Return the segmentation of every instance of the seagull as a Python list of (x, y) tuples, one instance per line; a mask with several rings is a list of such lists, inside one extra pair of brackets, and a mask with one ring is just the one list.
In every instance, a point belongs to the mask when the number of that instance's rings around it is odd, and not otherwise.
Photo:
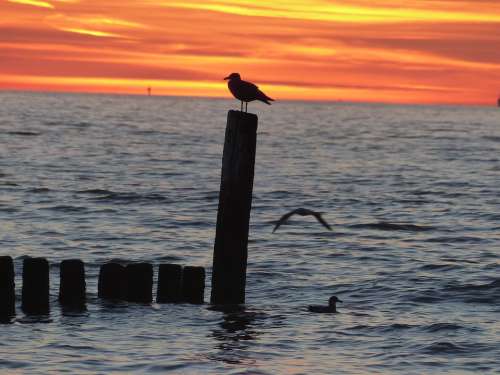
[(303, 216), (311, 215), (315, 217), (321, 224), (327, 228), (327, 229), (332, 230), (331, 226), (322, 218), (321, 213), (313, 211), (308, 209), (302, 208), (298, 208), (282, 216), (276, 224), (274, 228), (272, 234), (293, 215), (296, 214)]
[(231, 73), (229, 76), (224, 78), (224, 80), (228, 80), (228, 87), (230, 91), (234, 97), (241, 101), (241, 110), (243, 113), (243, 102), (246, 102), (245, 112), (247, 112), (248, 102), (252, 101), (257, 100), (261, 101), (269, 105), (272, 104), (268, 101), (275, 101), (271, 98), (265, 94), (253, 83), (241, 80), (240, 73)]
[(333, 296), (329, 298), (329, 302), (328, 306), (313, 305), (309, 305), (307, 309), (311, 312), (320, 313), (337, 313), (336, 307), (336, 303), (339, 302), (343, 303), (342, 302), (341, 300), (336, 297), (338, 296)]

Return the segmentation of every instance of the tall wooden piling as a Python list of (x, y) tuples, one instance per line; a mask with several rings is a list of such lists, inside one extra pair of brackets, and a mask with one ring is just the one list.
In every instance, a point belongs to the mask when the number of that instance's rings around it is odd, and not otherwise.
[(198, 267), (186, 266), (183, 271), (182, 286), (182, 301), (195, 304), (204, 304), (205, 275), (205, 271), (203, 267)]
[(2, 256), (0, 259), (0, 319), (9, 317), (15, 315), (15, 291), (14, 270), (13, 259), (9, 256)]
[(230, 110), (228, 114), (222, 162), (222, 170), (213, 263), (211, 304), (239, 304), (245, 302), (245, 293), (248, 237), (253, 185), (256, 148), (256, 137), (258, 120), (257, 115)]
[(181, 301), (181, 296), (182, 266), (175, 264), (160, 264), (158, 274), (157, 299), (156, 299), (158, 303), (176, 303)]
[(153, 274), (153, 268), (151, 264), (147, 263), (133, 263), (126, 266), (126, 271), (127, 289), (126, 300), (130, 302), (145, 303), (152, 303)]
[(25, 258), (23, 264), (23, 268), (22, 303), (22, 309), (27, 314), (45, 314), (49, 313), (49, 262), (44, 258)]
[(84, 263), (80, 260), (76, 259), (65, 260), (60, 263), (60, 281), (59, 300), (61, 304), (73, 307), (85, 306), (86, 294), (86, 289)]
[(106, 299), (125, 299), (126, 289), (125, 267), (117, 263), (110, 262), (101, 266), (99, 275), (98, 284), (98, 297)]

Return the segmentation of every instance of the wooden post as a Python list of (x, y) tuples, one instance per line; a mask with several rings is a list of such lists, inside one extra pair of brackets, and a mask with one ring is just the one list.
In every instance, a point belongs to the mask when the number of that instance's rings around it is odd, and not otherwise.
[(125, 272), (125, 267), (117, 263), (108, 263), (101, 266), (99, 275), (98, 286), (98, 297), (108, 299), (124, 299), (126, 290), (125, 289), (126, 285)]
[(156, 301), (159, 303), (176, 303), (181, 301), (181, 296), (182, 266), (175, 264), (160, 264), (159, 267), (158, 276), (157, 297)]
[(13, 259), (9, 256), (2, 256), (0, 259), (0, 319), (10, 317), (15, 315), (15, 291), (14, 270)]
[(147, 263), (133, 263), (127, 265), (126, 270), (127, 289), (126, 300), (130, 302), (145, 303), (152, 303), (153, 274), (153, 268), (151, 264)]
[(23, 264), (22, 307), (23, 311), (27, 314), (45, 314), (49, 313), (49, 262), (44, 258), (25, 258)]
[(248, 236), (253, 184), (256, 147), (256, 138), (258, 118), (253, 114), (230, 110), (228, 114), (222, 162), (222, 171), (213, 262), (211, 304), (240, 304), (245, 302), (245, 294)]
[(186, 266), (183, 271), (182, 286), (182, 301), (195, 304), (204, 304), (205, 275), (205, 271), (203, 267), (198, 267)]
[(61, 304), (77, 307), (85, 305), (86, 295), (86, 289), (84, 263), (80, 260), (75, 259), (71, 260), (65, 260), (60, 263), (60, 281), (59, 300)]

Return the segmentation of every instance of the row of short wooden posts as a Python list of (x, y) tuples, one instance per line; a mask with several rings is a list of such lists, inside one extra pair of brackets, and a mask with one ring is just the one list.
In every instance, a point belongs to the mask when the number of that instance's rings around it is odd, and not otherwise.
[[(117, 263), (108, 263), (101, 266), (98, 283), (98, 298), (121, 300), (140, 303), (151, 303), (153, 299), (153, 265), (149, 263), (132, 263), (125, 266)], [(200, 304), (204, 303), (205, 271), (203, 267), (182, 266), (174, 264), (159, 264), (156, 303), (187, 303)], [(44, 258), (26, 258), (23, 262), (22, 287), (22, 310), (28, 314), (43, 314), (49, 312), (49, 262)], [(59, 301), (62, 305), (73, 307), (85, 306), (86, 301), (86, 287), (84, 263), (80, 260), (65, 260), (60, 263), (60, 278)], [(0, 316), (13, 316), (15, 312), (15, 296), (14, 265), (11, 256), (1, 256), (0, 261)]]
[[(228, 114), (222, 163), (221, 180), (213, 263), (211, 304), (238, 304), (245, 303), (246, 274), (248, 251), (248, 238), (254, 174), (258, 117), (253, 114), (230, 110)], [(121, 299), (133, 302), (152, 302), (153, 269), (151, 264), (141, 263), (124, 266), (110, 263), (101, 267), (98, 286), (98, 297)], [(205, 272), (201, 267), (182, 267), (178, 265), (160, 265), (158, 279), (157, 302), (180, 302), (203, 303)], [(47, 260), (39, 258), (31, 258), (24, 260), (22, 296), (22, 309), (27, 312), (47, 311), (49, 306), (49, 266)], [(59, 299), (62, 304), (81, 304), (85, 299), (85, 275), (83, 263), (79, 260), (62, 261), (60, 268), (61, 280)], [(0, 316), (15, 310), (14, 277), (14, 270), (11, 257), (0, 257)]]

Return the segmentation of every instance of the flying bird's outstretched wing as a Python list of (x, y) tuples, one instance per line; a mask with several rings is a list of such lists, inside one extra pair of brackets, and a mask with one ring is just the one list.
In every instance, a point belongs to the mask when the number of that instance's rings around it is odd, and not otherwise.
[(272, 232), (273, 233), (284, 223), (293, 215), (295, 214), (297, 210), (294, 210), (284, 215), (279, 219), (274, 228)]
[(332, 230), (331, 226), (322, 218), (321, 213), (311, 210), (304, 208), (298, 208), (284, 215), (279, 219), (274, 228), (272, 234), (293, 215), (296, 214), (303, 216), (305, 216), (309, 215), (313, 216), (325, 227), (329, 230)]
[(330, 225), (323, 219), (320, 213), (316, 212), (315, 211), (312, 215), (324, 226), (331, 231), (332, 229)]

